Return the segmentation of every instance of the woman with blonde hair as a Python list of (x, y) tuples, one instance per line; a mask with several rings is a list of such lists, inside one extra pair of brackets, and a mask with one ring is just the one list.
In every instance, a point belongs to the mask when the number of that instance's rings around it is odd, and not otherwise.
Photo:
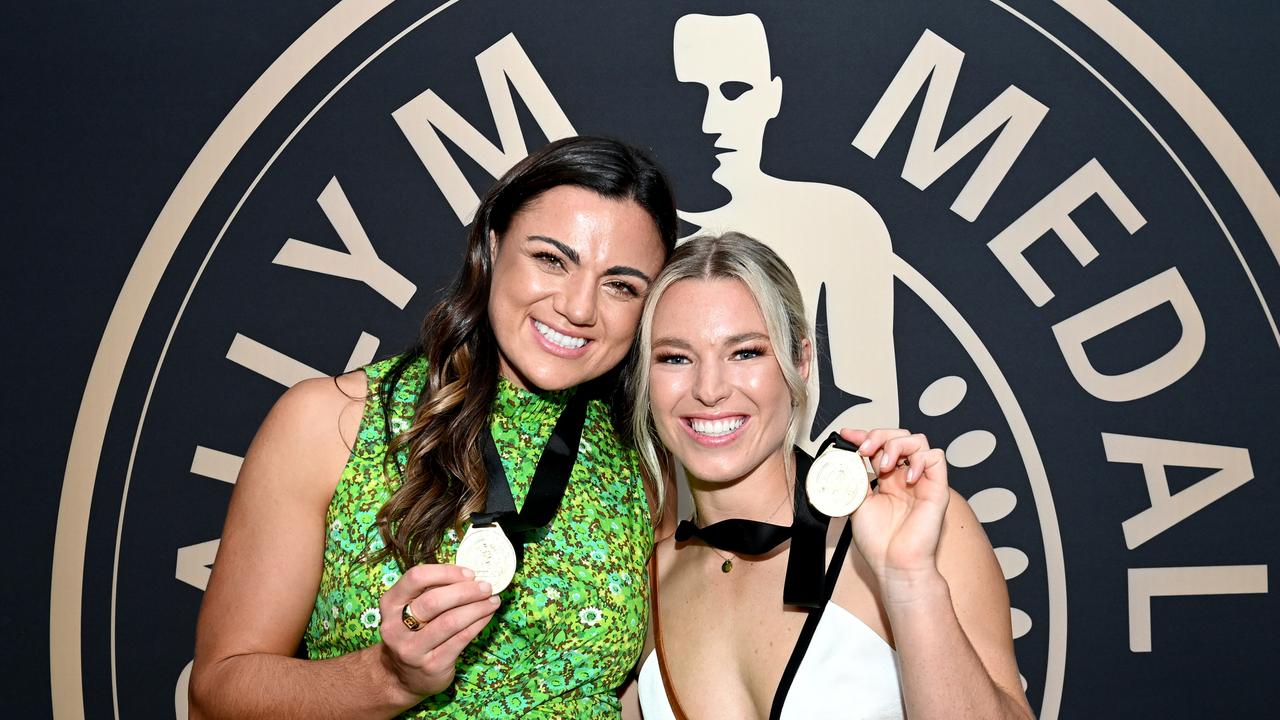
[[(695, 513), (655, 550), (650, 645), (638, 680), (638, 704), (645, 718), (870, 718), (1023, 719), (1031, 717), (1013, 654), (1007, 592), (993, 551), (967, 503), (948, 488), (945, 458), (924, 436), (900, 429), (844, 430), (834, 444), (854, 463), (834, 472), (840, 477), (867, 479), (863, 458), (878, 474), (877, 484), (849, 516), (829, 517), (818, 510), (843, 497), (793, 444), (806, 404), (805, 389), (814, 348), (799, 289), (788, 267), (766, 246), (739, 233), (697, 238), (681, 245), (654, 284), (641, 319), (633, 390), (650, 405), (632, 418), (643, 461), (656, 473), (678, 461), (687, 477)], [(847, 507), (827, 512), (845, 516), (856, 503)]]

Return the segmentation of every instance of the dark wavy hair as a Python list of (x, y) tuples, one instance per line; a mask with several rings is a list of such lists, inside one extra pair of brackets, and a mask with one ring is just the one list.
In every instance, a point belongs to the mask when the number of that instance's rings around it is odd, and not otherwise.
[[(499, 355), (487, 308), (493, 269), (489, 239), (491, 230), (501, 240), (513, 217), (538, 195), (558, 186), (580, 186), (607, 198), (634, 201), (653, 219), (663, 244), (664, 264), (674, 248), (679, 226), (669, 178), (647, 153), (612, 139), (583, 136), (554, 141), (517, 163), (488, 190), (474, 216), (462, 268), (441, 301), (426, 315), (415, 343), (396, 360), (380, 386), (388, 448), (383, 468), (401, 479), (398, 487), (376, 515), (384, 547), (375, 558), (393, 557), (403, 568), (432, 561), (442, 535), (484, 505), (487, 483), (479, 440), (489, 430), (490, 414), (499, 372)], [(410, 429), (393, 438), (390, 414), (394, 392), (408, 366), (422, 357), (428, 362), (428, 380), (419, 397)], [(630, 397), (624, 380), (634, 359), (634, 350), (612, 371), (594, 382), (608, 398), (615, 430), (629, 444)], [(645, 485), (651, 498), (657, 497), (655, 482), (645, 473)]]

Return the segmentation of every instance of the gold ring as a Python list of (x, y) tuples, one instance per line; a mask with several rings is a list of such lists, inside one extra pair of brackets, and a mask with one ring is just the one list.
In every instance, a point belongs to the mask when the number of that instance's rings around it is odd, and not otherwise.
[(897, 464), (898, 467), (910, 467), (909, 459), (904, 457), (899, 460)]
[(416, 632), (426, 625), (425, 623), (415, 616), (411, 609), (411, 603), (407, 603), (403, 606), (401, 619), (406, 628), (412, 632)]

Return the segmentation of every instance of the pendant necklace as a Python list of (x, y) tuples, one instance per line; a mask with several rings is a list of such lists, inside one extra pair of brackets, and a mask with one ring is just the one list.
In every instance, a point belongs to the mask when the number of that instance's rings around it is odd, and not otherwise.
[[(710, 549), (723, 560), (720, 567), (723, 574), (731, 572), (734, 566), (733, 561), (733, 557), (726, 555), (713, 545), (707, 542), (706, 546)], [(772, 519), (784, 505), (787, 499), (791, 497), (791, 492), (789, 488), (780, 502), (763, 522), (766, 523)], [(696, 524), (697, 518), (696, 508), (690, 521)]]

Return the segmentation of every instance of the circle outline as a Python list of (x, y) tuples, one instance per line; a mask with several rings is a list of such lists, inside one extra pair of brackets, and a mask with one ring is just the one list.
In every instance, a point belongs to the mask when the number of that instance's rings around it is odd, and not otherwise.
[[(343, 0), (310, 27), (261, 75), (212, 133), (171, 194), (141, 248), (112, 311), (91, 368), (73, 430), (59, 506), (51, 587), (51, 617), (60, 621), (50, 623), (51, 683), (55, 718), (83, 718), (83, 694), (80, 639), (84, 563), (92, 494), (110, 415), (128, 356), (159, 280), (192, 219), (245, 140), (290, 89), (314, 67), (314, 62), (301, 72), (288, 64), (298, 55), (313, 56), (317, 46), (328, 45), (315, 62), (326, 56), (334, 47), (392, 0)], [(1280, 255), (1280, 239), (1261, 215), (1270, 216), (1280, 200), (1253, 157), (1213, 103), (1202, 92), (1193, 99), (1215, 124), (1232, 132), (1229, 139), (1206, 138), (1197, 123), (1189, 123), (1236, 190), (1273, 251)], [(1058, 4), (1109, 44), (1172, 104), (1177, 114), (1187, 121), (1185, 105), (1172, 100), (1165, 84), (1176, 81), (1198, 89), (1185, 72), (1162, 50), (1152, 59), (1099, 29), (1099, 13), (1110, 13), (1108, 20), (1126, 23), (1150, 42), (1150, 38), (1108, 2), (1099, 0), (1088, 6), (1078, 0), (1056, 0)], [(1183, 170), (1235, 247), (1234, 242), (1206, 196), (1184, 166)], [(1153, 76), (1147, 63), (1168, 62), (1174, 72)], [(1264, 178), (1263, 186), (1246, 190), (1244, 174)], [(1254, 289), (1275, 332), (1275, 323), (1255, 281)], [(345, 33), (334, 36), (334, 25), (354, 22)], [(432, 16), (459, 1), (450, 0), (432, 11)], [(278, 94), (276, 102), (263, 105), (266, 94)], [(1044, 33), (1076, 58), (1080, 57), (1051, 35)], [(1243, 159), (1233, 152), (1233, 143), (1246, 151)], [(997, 0), (991, 1), (1019, 17), (1024, 17)], [(1077, 60), (1110, 87), (1083, 59)], [(1236, 256), (1253, 279), (1237, 246)], [(1262, 195), (1267, 207), (1249, 200)], [(113, 660), (113, 705), (115, 698)]]

